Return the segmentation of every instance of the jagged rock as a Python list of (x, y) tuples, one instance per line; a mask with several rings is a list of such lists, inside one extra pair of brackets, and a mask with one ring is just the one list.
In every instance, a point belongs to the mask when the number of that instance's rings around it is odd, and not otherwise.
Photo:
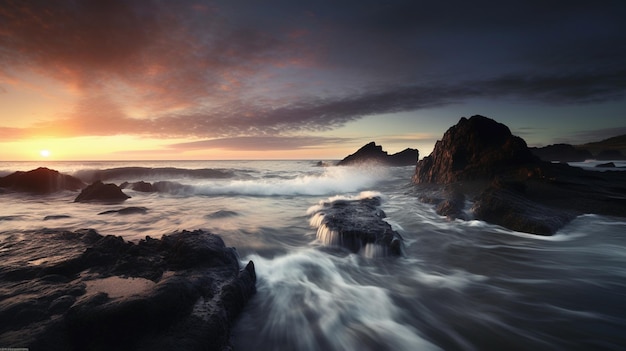
[(395, 154), (390, 155), (374, 142), (371, 142), (360, 148), (357, 152), (346, 157), (337, 164), (340, 165), (352, 165), (366, 163), (375, 163), (392, 166), (406, 166), (415, 165), (419, 156), (418, 150), (408, 148)]
[[(252, 261), (242, 270), (235, 249), (226, 247), (218, 236), (202, 231), (185, 231), (165, 236), (159, 240), (148, 237), (136, 244), (126, 242), (121, 237), (109, 236), (103, 237), (91, 229), (73, 232), (52, 231), (44, 233), (31, 233), (37, 241), (17, 240), (15, 248), (25, 254), (15, 257), (18, 261), (4, 262), (0, 269), (0, 291), (12, 291), (9, 295), (4, 294), (0, 300), (0, 344), (7, 347), (27, 347), (32, 350), (149, 350), (185, 349), (190, 350), (224, 350), (230, 348), (230, 330), (233, 322), (255, 291), (256, 275)], [(44, 261), (37, 265), (23, 264), (58, 247), (66, 247), (64, 259)]]
[(58, 171), (49, 169), (44, 167), (41, 167), (34, 170), (23, 172), (19, 171), (0, 178), (0, 188), (9, 188), (15, 191), (28, 192), (41, 194), (45, 194), (65, 190), (78, 191), (86, 185), (80, 179), (67, 175), (59, 173)]
[[(553, 234), (577, 215), (591, 213), (626, 217), (626, 172), (592, 172), (562, 164), (555, 164), (543, 161), (532, 154), (522, 139), (512, 135), (506, 126), (483, 116), (474, 116), (469, 119), (463, 118), (446, 132), (441, 140), (437, 142), (431, 155), (418, 162), (412, 182), (428, 188), (429, 195), (425, 197), (431, 203), (436, 204), (438, 213), (453, 217), (461, 213), (454, 192), (445, 191), (452, 185), (475, 202), (471, 210), (474, 218), (503, 226), (510, 229), (544, 235)], [(437, 192), (431, 189), (436, 183), (441, 187)]]
[(493, 179), (504, 171), (508, 172), (538, 160), (529, 150), (524, 140), (512, 135), (508, 127), (489, 118), (477, 115), (468, 119), (464, 117), (454, 126), (448, 129), (441, 140), (437, 141), (432, 153), (418, 162), (413, 180), (416, 183), (434, 183), (445, 184), (463, 180), (486, 179)]
[(552, 161), (567, 162), (582, 162), (588, 159), (592, 159), (595, 157), (587, 150), (577, 148), (569, 144), (554, 144), (538, 148), (530, 148), (531, 152), (542, 160), (550, 162)]
[(82, 190), (80, 194), (76, 198), (74, 202), (92, 202), (96, 201), (109, 202), (121, 202), (131, 197), (122, 192), (122, 190), (116, 185), (111, 183), (105, 184), (100, 181), (96, 181)]
[(390, 224), (383, 220), (386, 216), (380, 208), (382, 198), (378, 196), (359, 199), (337, 199), (321, 202), (314, 212), (310, 222), (313, 227), (317, 227), (317, 238), (327, 246), (337, 246), (345, 248), (355, 253), (361, 252), (370, 255), (367, 251), (380, 251), (373, 256), (402, 255), (402, 238), (399, 233), (393, 230)]

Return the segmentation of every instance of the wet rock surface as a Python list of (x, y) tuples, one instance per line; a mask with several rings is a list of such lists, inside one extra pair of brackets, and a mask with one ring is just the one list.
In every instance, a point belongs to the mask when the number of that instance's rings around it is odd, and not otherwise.
[(311, 225), (317, 228), (317, 238), (327, 246), (338, 246), (355, 253), (363, 253), (369, 256), (385, 256), (390, 255), (397, 256), (402, 254), (402, 238), (399, 233), (393, 230), (390, 224), (383, 219), (387, 216), (380, 208), (381, 202), (380, 196), (360, 199), (340, 199), (321, 202), (310, 221)]
[(411, 166), (416, 164), (419, 156), (418, 150), (408, 148), (395, 154), (390, 155), (385, 151), (383, 151), (382, 146), (376, 145), (375, 142), (370, 142), (352, 154), (346, 157), (337, 164), (341, 166), (356, 165), (366, 163), (373, 163), (391, 166)]
[[(506, 126), (484, 116), (474, 116), (469, 119), (463, 118), (446, 132), (441, 140), (437, 142), (431, 155), (419, 161), (413, 179), (414, 183), (431, 191), (435, 184), (440, 188), (426, 198), (427, 202), (435, 204), (439, 214), (454, 218), (464, 219), (460, 210), (459, 192), (474, 202), (470, 214), (476, 219), (503, 226), (513, 230), (544, 235), (552, 235), (578, 215), (588, 213), (626, 217), (626, 172), (598, 172), (588, 171), (562, 164), (555, 164), (543, 161), (532, 154), (522, 139), (512, 135)], [(450, 186), (457, 190), (450, 193)]]
[(10, 246), (14, 251), (0, 268), (0, 344), (4, 347), (27, 347), (31, 350), (168, 350), (175, 349), (198, 350), (225, 350), (230, 348), (230, 326), (255, 291), (255, 271), (252, 261), (242, 270), (235, 249), (226, 247), (220, 237), (203, 231), (183, 231), (157, 239), (147, 237), (136, 244), (124, 241), (121, 237), (102, 236), (91, 229), (72, 232), (56, 231), (27, 233), (33, 237), (26, 239), (19, 235), (3, 237), (2, 247)]
[(83, 189), (79, 195), (76, 198), (74, 202), (122, 202), (131, 197), (122, 192), (122, 190), (117, 185), (110, 183), (106, 184), (100, 181), (95, 181), (95, 182)]
[(76, 191), (81, 189), (86, 185), (79, 179), (69, 175), (59, 173), (58, 171), (49, 169), (44, 167), (42, 167), (29, 171), (23, 172), (21, 171), (15, 172), (4, 177), (0, 177), (0, 188), (6, 188), (14, 191), (25, 192), (40, 194), (46, 194), (65, 190)]

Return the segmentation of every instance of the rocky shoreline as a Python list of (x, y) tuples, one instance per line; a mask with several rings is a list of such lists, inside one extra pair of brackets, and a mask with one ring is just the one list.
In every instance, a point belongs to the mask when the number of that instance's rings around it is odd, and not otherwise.
[(112, 235), (102, 236), (93, 230), (51, 231), (27, 233), (32, 240), (9, 237), (9, 241), (13, 240), (11, 259), (0, 267), (0, 342), (3, 347), (25, 347), (31, 350), (169, 350), (174, 349), (197, 350), (230, 350), (230, 329), (235, 319), (255, 292), (256, 275), (252, 261), (242, 268), (235, 249), (227, 247), (219, 236), (203, 231), (182, 231), (156, 239), (148, 237), (135, 244)]

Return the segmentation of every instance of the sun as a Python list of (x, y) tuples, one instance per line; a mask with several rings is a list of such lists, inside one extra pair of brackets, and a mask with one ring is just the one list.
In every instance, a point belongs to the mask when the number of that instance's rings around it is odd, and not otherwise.
[(40, 155), (45, 158), (49, 157), (51, 154), (51, 152), (50, 151), (46, 149), (42, 149), (41, 151), (40, 149)]

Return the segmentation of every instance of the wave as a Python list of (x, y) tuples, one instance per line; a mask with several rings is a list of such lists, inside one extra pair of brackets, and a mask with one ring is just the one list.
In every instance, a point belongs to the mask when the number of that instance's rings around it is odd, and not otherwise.
[(198, 195), (238, 195), (261, 196), (279, 196), (302, 195), (314, 196), (351, 193), (360, 191), (374, 186), (386, 177), (388, 171), (384, 169), (365, 169), (350, 167), (328, 167), (323, 169), (323, 173), (307, 174), (285, 179), (285, 178), (266, 177), (258, 179), (240, 179), (215, 181), (194, 186), (193, 192)]
[[(418, 330), (403, 323), (401, 317), (403, 309), (395, 304), (386, 288), (358, 283), (347, 273), (346, 265), (358, 268), (358, 264), (349, 257), (343, 258), (329, 256), (315, 249), (306, 249), (269, 259), (256, 255), (246, 258), (254, 261), (258, 279), (258, 297), (252, 303), (251, 309), (259, 309), (254, 313), (246, 314), (237, 326), (237, 334), (254, 334), (254, 338), (238, 338), (238, 349), (262, 349), (267, 345), (279, 345), (285, 349), (310, 350), (352, 350), (375, 349), (406, 350), (435, 350), (439, 348), (421, 336)], [(254, 320), (262, 316), (263, 320)]]
[(73, 175), (87, 183), (91, 183), (97, 180), (105, 181), (110, 180), (125, 180), (123, 181), (135, 180), (156, 179), (156, 180), (176, 178), (224, 179), (225, 178), (231, 178), (235, 176), (235, 171), (228, 169), (214, 169), (210, 168), (198, 169), (190, 169), (170, 167), (160, 167), (156, 168), (146, 167), (118, 167), (120, 168), (100, 169), (87, 169), (76, 171)]

